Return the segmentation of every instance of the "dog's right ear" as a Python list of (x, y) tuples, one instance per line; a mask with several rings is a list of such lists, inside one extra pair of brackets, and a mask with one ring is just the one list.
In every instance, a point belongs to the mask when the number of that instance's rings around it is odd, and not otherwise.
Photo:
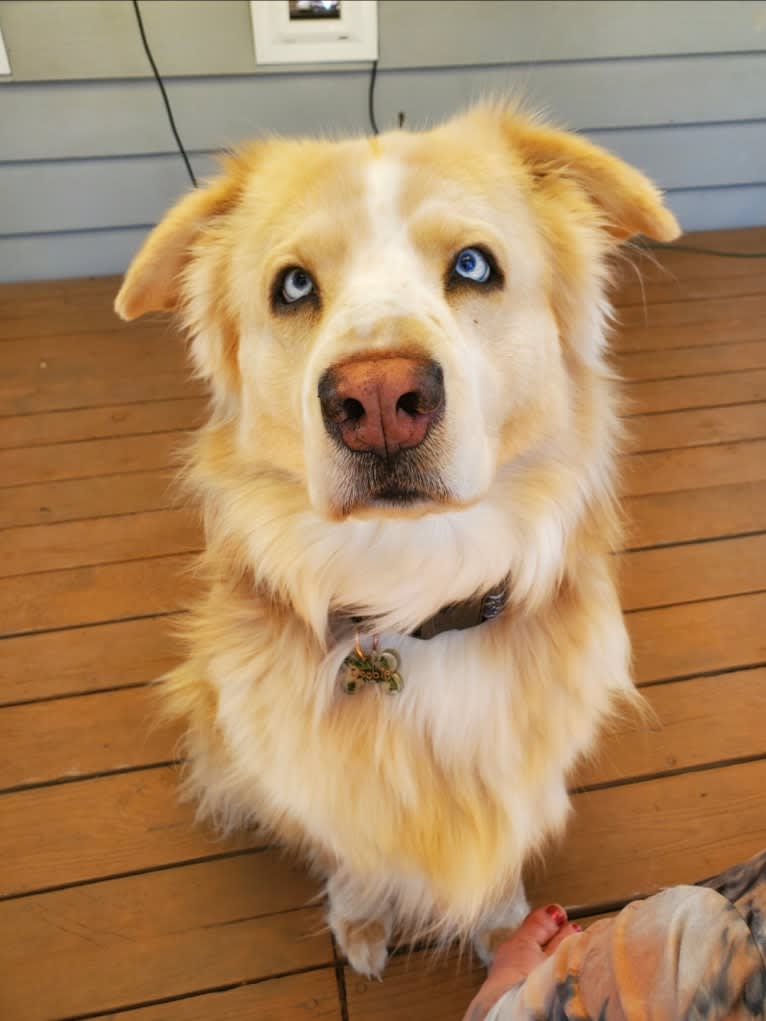
[(185, 196), (165, 216), (149, 235), (129, 267), (115, 302), (115, 311), (123, 320), (131, 320), (151, 311), (172, 311), (178, 304), (181, 275), (190, 257), (192, 244), (199, 233), (211, 220), (225, 213), (234, 206), (241, 191), (241, 178), (234, 174), (217, 179)]

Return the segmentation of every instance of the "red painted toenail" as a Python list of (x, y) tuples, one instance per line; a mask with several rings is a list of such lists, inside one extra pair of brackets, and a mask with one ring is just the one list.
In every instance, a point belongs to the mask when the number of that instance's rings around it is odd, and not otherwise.
[(566, 920), (566, 914), (558, 905), (548, 905), (545, 910), (548, 915), (560, 926), (564, 924)]
[(582, 927), (579, 924), (573, 923), (573, 926), (572, 926), (575, 931), (579, 933), (584, 931)]

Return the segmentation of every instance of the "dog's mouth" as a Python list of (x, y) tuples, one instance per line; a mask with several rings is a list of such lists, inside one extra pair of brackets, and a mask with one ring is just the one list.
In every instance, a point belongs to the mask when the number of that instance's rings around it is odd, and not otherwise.
[(343, 451), (339, 467), (341, 479), (338, 496), (342, 516), (360, 512), (373, 512), (377, 509), (391, 511), (416, 509), (422, 512), (430, 507), (435, 508), (449, 500), (450, 494), (434, 464), (434, 453), (426, 442), (415, 448), (400, 451), (391, 459), (383, 459), (371, 453)]
[(394, 486), (391, 486), (380, 491), (374, 495), (372, 502), (377, 503), (399, 505), (407, 505), (425, 501), (431, 499), (428, 493), (413, 489), (406, 489)]

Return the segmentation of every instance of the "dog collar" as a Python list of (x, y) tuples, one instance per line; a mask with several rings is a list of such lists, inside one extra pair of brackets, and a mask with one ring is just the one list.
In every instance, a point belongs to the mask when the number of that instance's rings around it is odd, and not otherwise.
[[(379, 650), (379, 637), (373, 634), (370, 649), (365, 651), (361, 644), (361, 636), (358, 631), (354, 647), (341, 666), (340, 677), (344, 691), (348, 694), (356, 693), (363, 685), (370, 683), (381, 685), (388, 694), (396, 694), (402, 690), (404, 682), (399, 670), (400, 660), (398, 653), (392, 649)], [(444, 632), (452, 630), (466, 630), (498, 617), (503, 611), (507, 603), (508, 591), (508, 578), (502, 583), (479, 597), (445, 606), (424, 622), (412, 633), (412, 637), (428, 640)]]
[(416, 638), (428, 640), (445, 631), (469, 629), (499, 616), (506, 606), (508, 594), (508, 579), (506, 578), (501, 584), (478, 597), (462, 602), (447, 605), (419, 626), (412, 634)]

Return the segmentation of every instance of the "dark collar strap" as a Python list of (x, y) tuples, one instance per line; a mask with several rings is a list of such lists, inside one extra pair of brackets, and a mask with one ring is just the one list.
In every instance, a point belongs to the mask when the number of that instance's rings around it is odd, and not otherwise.
[(443, 632), (453, 630), (463, 630), (477, 626), (500, 615), (506, 606), (508, 594), (508, 581), (506, 578), (502, 583), (482, 595), (470, 600), (445, 606), (413, 632), (413, 636), (426, 641)]

